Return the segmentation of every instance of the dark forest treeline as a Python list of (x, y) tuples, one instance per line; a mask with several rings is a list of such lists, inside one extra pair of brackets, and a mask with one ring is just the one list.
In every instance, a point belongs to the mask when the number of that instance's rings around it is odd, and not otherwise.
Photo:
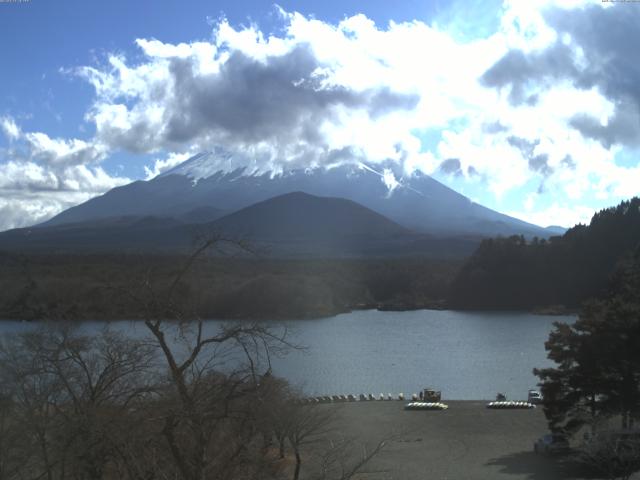
[[(448, 293), (447, 289), (460, 266), (458, 260), (438, 260), (422, 257), (290, 260), (281, 259), (204, 257), (198, 260), (181, 284), (180, 301), (196, 309), (203, 318), (302, 318), (326, 316), (355, 309), (370, 308), (403, 309), (441, 307)], [(57, 317), (71, 319), (134, 319), (143, 317), (140, 305), (130, 299), (126, 291), (136, 290), (147, 281), (158, 289), (166, 287), (185, 258), (177, 255), (65, 255), (61, 254), (24, 256), (0, 253), (0, 319), (43, 319), (43, 312), (56, 312)]]
[(576, 309), (588, 298), (602, 296), (606, 291), (608, 283), (618, 264), (640, 244), (640, 198), (634, 198), (619, 205), (596, 213), (588, 226), (580, 224), (567, 231), (562, 237), (553, 237), (548, 240), (538, 239), (527, 241), (520, 236), (484, 240), (474, 254), (463, 267), (452, 284), (450, 302), (454, 308), (505, 309), (530, 309), (556, 307)]

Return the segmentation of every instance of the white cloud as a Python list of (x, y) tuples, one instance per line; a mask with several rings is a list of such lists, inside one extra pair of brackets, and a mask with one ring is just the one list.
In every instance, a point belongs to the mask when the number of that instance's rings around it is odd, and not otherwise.
[(30, 225), (45, 220), (67, 208), (113, 188), (131, 182), (128, 178), (110, 175), (98, 164), (107, 157), (108, 149), (104, 145), (78, 139), (60, 139), (52, 138), (41, 132), (23, 132), (12, 118), (6, 117), (2, 121), (3, 130), (10, 141), (10, 147), (0, 151), (0, 230)]
[(15, 141), (21, 136), (21, 132), (14, 119), (10, 117), (0, 117), (0, 127), (7, 138), (11, 141)]
[(559, 226), (569, 228), (579, 223), (585, 224), (589, 224), (593, 215), (597, 209), (581, 206), (570, 206), (554, 203), (549, 207), (533, 211), (519, 211), (517, 210), (505, 212), (506, 214), (537, 225), (545, 227), (550, 226)]
[(12, 160), (0, 164), (0, 231), (34, 224), (47, 219), (63, 210), (113, 188), (131, 182), (128, 178), (108, 175), (102, 168), (83, 165), (64, 166), (59, 168), (30, 161)]
[(78, 192), (37, 192), (33, 193), (22, 191), (17, 195), (11, 196), (3, 192), (0, 196), (0, 231), (13, 228), (18, 228), (30, 226), (45, 221), (55, 215), (68, 208), (90, 199), (94, 194)]
[(166, 171), (176, 166), (185, 161), (195, 154), (196, 152), (177, 153), (173, 152), (163, 159), (156, 159), (152, 167), (146, 166), (144, 167), (146, 179), (147, 181)]

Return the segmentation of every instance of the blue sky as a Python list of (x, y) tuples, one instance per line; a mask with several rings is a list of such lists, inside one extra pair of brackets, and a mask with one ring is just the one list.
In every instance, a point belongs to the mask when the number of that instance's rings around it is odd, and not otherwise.
[(543, 225), (584, 223), (597, 210), (639, 193), (640, 93), (633, 87), (640, 79), (636, 46), (640, 5), (574, 0), (430, 2), (411, 0), (393, 4), (384, 0), (327, 2), (189, 1), (118, 0), (107, 2), (33, 0), (0, 4), (0, 90), (0, 229), (33, 224), (122, 183), (150, 177), (203, 149), (224, 148), (259, 170), (331, 165), (339, 151), (342, 161), (365, 161), (373, 165), (399, 164), (405, 175), (420, 169), (485, 206)]

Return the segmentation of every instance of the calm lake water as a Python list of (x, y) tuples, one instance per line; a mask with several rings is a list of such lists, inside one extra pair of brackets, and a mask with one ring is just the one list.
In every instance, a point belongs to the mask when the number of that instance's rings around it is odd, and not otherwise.
[[(493, 399), (498, 391), (505, 392), (510, 399), (526, 399), (527, 389), (536, 387), (537, 379), (532, 373), (533, 368), (551, 365), (543, 348), (554, 321), (574, 322), (575, 316), (545, 316), (513, 312), (468, 312), (421, 310), (405, 312), (358, 311), (322, 319), (281, 322), (273, 324), (287, 326), (292, 342), (306, 347), (305, 351), (295, 351), (273, 361), (274, 373), (287, 379), (311, 395), (329, 394), (394, 393), (402, 392), (408, 395), (428, 385), (441, 390), (445, 399)], [(114, 328), (125, 330), (132, 335), (144, 334), (144, 326), (139, 322), (110, 322)], [(14, 322), (2, 322), (0, 332), (5, 333), (33, 328), (33, 324)], [(104, 326), (104, 322), (84, 322), (81, 329), (95, 332)], [(206, 329), (216, 329), (222, 322), (210, 319)]]

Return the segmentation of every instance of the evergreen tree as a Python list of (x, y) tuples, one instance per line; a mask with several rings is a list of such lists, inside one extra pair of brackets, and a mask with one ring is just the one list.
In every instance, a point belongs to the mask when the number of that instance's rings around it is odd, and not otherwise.
[(557, 323), (545, 345), (549, 358), (557, 364), (555, 368), (535, 369), (534, 373), (540, 377), (544, 401), (544, 409), (551, 429), (571, 432), (586, 424), (595, 428), (600, 419), (620, 415), (622, 428), (631, 427), (640, 416), (640, 248), (634, 256), (622, 262), (613, 280), (611, 293), (603, 300), (592, 301), (585, 305), (578, 320), (572, 325)]

